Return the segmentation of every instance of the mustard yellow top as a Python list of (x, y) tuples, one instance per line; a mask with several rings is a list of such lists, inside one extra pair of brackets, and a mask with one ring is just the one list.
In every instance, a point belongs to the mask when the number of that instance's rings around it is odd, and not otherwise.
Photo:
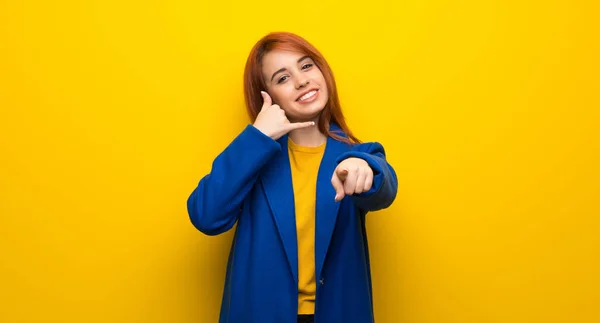
[(323, 156), (325, 148), (325, 143), (317, 147), (312, 147), (300, 146), (296, 144), (288, 137), (288, 146), (293, 186), (295, 206), (295, 214), (298, 244), (298, 314), (314, 314), (314, 308), (316, 295), (315, 252), (314, 248), (315, 244), (315, 223), (316, 189), (317, 176), (321, 160)]

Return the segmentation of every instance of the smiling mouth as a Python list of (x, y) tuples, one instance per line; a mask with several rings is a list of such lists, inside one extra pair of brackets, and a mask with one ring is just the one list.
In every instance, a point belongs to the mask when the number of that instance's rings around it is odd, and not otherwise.
[(318, 93), (318, 89), (314, 89), (300, 96), (296, 101), (299, 102), (309, 102), (315, 99)]

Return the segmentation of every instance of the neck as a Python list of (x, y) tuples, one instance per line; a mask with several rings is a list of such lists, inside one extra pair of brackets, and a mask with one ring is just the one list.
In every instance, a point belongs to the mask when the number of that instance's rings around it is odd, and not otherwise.
[(301, 146), (312, 147), (316, 147), (321, 145), (326, 142), (327, 138), (324, 134), (320, 132), (317, 125), (309, 127), (294, 130), (289, 133), (289, 138), (296, 144)]

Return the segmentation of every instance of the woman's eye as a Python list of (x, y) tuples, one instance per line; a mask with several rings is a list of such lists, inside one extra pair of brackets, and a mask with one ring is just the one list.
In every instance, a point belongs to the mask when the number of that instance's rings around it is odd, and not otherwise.
[(313, 64), (309, 63), (305, 64), (302, 66), (303, 71), (305, 69), (307, 69), (313, 66)]
[(281, 76), (283, 77), (279, 78), (277, 83), (279, 84), (280, 83), (284, 82), (288, 77), (289, 76)]

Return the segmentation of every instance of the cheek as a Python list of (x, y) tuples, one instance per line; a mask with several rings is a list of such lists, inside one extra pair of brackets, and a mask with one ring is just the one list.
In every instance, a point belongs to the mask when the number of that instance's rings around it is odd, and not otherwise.
[(317, 75), (315, 79), (317, 79), (319, 83), (322, 88), (322, 90), (326, 90), (323, 92), (329, 92), (328, 90), (326, 81), (324, 77), (320, 72), (319, 75)]
[(267, 86), (267, 91), (268, 93), (271, 97), (273, 101), (273, 103), (278, 102), (281, 97), (281, 91), (279, 87), (275, 86)]
[(325, 84), (325, 79), (323, 73), (319, 70), (315, 70), (314, 73), (313, 77), (318, 80), (319, 80), (320, 83)]
[(274, 98), (276, 97), (277, 102), (285, 104), (286, 102), (295, 100), (294, 95), (294, 88), (286, 85), (282, 86), (277, 89), (274, 93)]
[(329, 90), (325, 81), (326, 80), (322, 80), (321, 87), (320, 92), (321, 90), (322, 98), (326, 100), (329, 98)]

